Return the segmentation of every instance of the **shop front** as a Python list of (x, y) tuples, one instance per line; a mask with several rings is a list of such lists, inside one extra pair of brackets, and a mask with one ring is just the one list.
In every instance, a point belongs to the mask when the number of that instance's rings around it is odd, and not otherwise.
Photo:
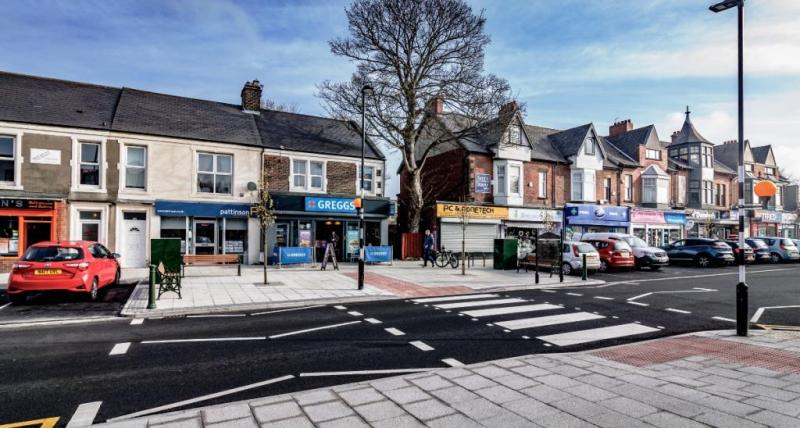
[(758, 209), (753, 212), (753, 216), (751, 219), (750, 228), (751, 236), (773, 237), (780, 236), (781, 225), (782, 221), (782, 213), (777, 211), (763, 210)]
[(567, 240), (579, 240), (582, 235), (588, 233), (606, 232), (613, 233), (627, 233), (630, 226), (630, 213), (628, 207), (596, 205), (590, 204), (567, 204), (564, 208), (564, 220), (565, 236)]
[(11, 264), (30, 246), (38, 242), (57, 239), (57, 226), (66, 219), (59, 218), (59, 208), (63, 208), (63, 202), (52, 200), (6, 198), (0, 198), (0, 263), (0, 271), (5, 272), (10, 271)]
[[(281, 247), (310, 247), (314, 249), (313, 256), (315, 261), (322, 261), (327, 243), (335, 241), (334, 249), (338, 261), (354, 261), (358, 258), (359, 236), (359, 221), (353, 198), (314, 196), (299, 194), (283, 194), (273, 193), (272, 197), (276, 213), (276, 222), (267, 235), (268, 248)], [(365, 222), (365, 246), (373, 246), (388, 245), (388, 221), (390, 214), (390, 200), (383, 198), (365, 198), (363, 202)]]
[(797, 222), (798, 218), (797, 214), (793, 213), (789, 213), (783, 212), (781, 218), (781, 236), (792, 239), (797, 239), (799, 235), (797, 230), (798, 226)]
[(250, 205), (238, 203), (216, 203), (156, 200), (155, 205), (155, 213), (159, 221), (159, 237), (181, 239), (181, 254), (237, 254), (242, 255), (244, 263), (253, 263), (257, 261), (259, 252), (259, 229), (257, 220), (250, 217)]
[(704, 210), (694, 209), (696, 210), (687, 211), (687, 220), (685, 225), (686, 237), (697, 238), (707, 238), (715, 236), (715, 226), (716, 216), (714, 212), (709, 210)]
[(509, 208), (505, 207), (474, 205), (455, 203), (437, 203), (437, 217), (439, 221), (439, 248), (461, 252), (463, 239), (466, 253), (492, 253), (494, 249), (494, 240), (503, 237), (503, 222), (509, 218)]
[(684, 226), (686, 222), (686, 214), (683, 212), (665, 211), (649, 209), (631, 209), (631, 231), (630, 233), (646, 241), (650, 246), (657, 247), (661, 247), (684, 237)]
[(503, 222), (504, 228), (504, 237), (509, 238), (518, 238), (535, 236), (538, 230), (539, 234), (547, 232), (559, 234), (560, 232), (563, 220), (563, 214), (562, 210), (526, 208), (508, 208), (508, 219)]
[(721, 239), (730, 240), (738, 240), (738, 210), (729, 210), (727, 211), (717, 211), (717, 217), (714, 222), (713, 235)]

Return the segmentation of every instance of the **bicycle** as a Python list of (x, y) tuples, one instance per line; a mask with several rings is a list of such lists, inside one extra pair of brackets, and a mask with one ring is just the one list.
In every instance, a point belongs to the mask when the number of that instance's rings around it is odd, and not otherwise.
[(457, 268), (459, 265), (459, 261), (457, 256), (451, 250), (447, 250), (443, 247), (441, 251), (437, 252), (435, 259), (436, 266), (443, 268), (450, 264), (453, 269)]

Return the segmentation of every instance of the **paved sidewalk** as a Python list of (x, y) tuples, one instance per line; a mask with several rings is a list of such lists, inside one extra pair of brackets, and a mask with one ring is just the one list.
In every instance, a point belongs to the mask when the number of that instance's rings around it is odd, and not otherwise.
[[(270, 268), (268, 273), (270, 285), (263, 285), (263, 272), (261, 266), (242, 266), (242, 277), (236, 276), (236, 266), (187, 267), (182, 283), (182, 299), (174, 293), (165, 294), (157, 302), (157, 310), (147, 310), (148, 287), (145, 280), (136, 287), (121, 313), (125, 316), (149, 317), (261, 309), (306, 304), (327, 304), (382, 299), (452, 295), (499, 289), (530, 288), (535, 286), (533, 272), (500, 271), (487, 267), (471, 267), (464, 276), (459, 269), (422, 268), (419, 262), (396, 262), (392, 265), (367, 265), (364, 290), (357, 290), (357, 265), (342, 264), (339, 271), (304, 268)], [(569, 276), (560, 284), (557, 277), (550, 278), (548, 274), (540, 274), (540, 288), (549, 287), (600, 284), (604, 282), (592, 280), (582, 281), (580, 277)]]
[(653, 426), (660, 427), (800, 427), (800, 332), (754, 331), (749, 338), (738, 338), (731, 332), (710, 332), (657, 340), (584, 353), (533, 355), (338, 386), (122, 421), (99, 425), (113, 428), (244, 427), (422, 427), (623, 427)]

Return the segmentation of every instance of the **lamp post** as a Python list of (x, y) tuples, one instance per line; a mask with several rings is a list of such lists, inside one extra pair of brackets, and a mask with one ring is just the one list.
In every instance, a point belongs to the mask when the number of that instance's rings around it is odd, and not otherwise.
[[(718, 13), (736, 7), (738, 12), (738, 135), (738, 248), (743, 249), (745, 245), (745, 204), (744, 199), (745, 185), (744, 152), (745, 145), (744, 140), (743, 111), (743, 16), (744, 0), (726, 0), (708, 7), (713, 12)], [(739, 251), (737, 259), (738, 271), (738, 281), (736, 288), (737, 336), (747, 336), (749, 323), (748, 302), (748, 287), (746, 283), (746, 270), (744, 256), (744, 251)]]
[(366, 133), (366, 115), (365, 102), (367, 94), (372, 94), (373, 88), (366, 84), (362, 86), (361, 95), (361, 109), (362, 117), (361, 123), (362, 137), (361, 154), (360, 173), (359, 196), (359, 203), (357, 208), (359, 219), (359, 249), (358, 272), (358, 289), (361, 290), (364, 288), (364, 260), (365, 256), (364, 251), (365, 232), (364, 215), (364, 180)]

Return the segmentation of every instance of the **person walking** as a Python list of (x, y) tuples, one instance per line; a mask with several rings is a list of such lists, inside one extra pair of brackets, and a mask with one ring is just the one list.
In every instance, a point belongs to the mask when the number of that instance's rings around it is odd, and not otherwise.
[(423, 267), (427, 267), (427, 262), (430, 260), (432, 268), (434, 265), (434, 259), (433, 254), (434, 244), (434, 240), (429, 229), (425, 229), (425, 235), (423, 245)]

